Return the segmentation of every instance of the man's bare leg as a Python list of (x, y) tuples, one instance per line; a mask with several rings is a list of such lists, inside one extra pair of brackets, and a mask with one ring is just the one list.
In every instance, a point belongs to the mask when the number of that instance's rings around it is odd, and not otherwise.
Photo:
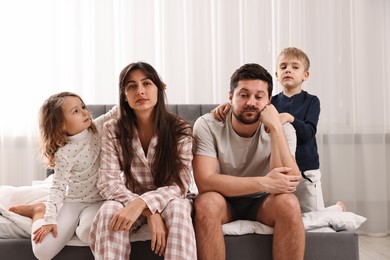
[(260, 222), (274, 227), (273, 244), (273, 259), (278, 260), (283, 259), (296, 260), (300, 260), (304, 258), (305, 242), (305, 231), (302, 219), (299, 202), (295, 195), (289, 194), (281, 194), (277, 195), (269, 195), (261, 206), (258, 213), (257, 218)]
[(199, 195), (196, 199), (194, 204), (195, 208), (195, 231), (197, 244), (198, 258), (200, 260), (224, 260), (226, 257), (225, 243), (222, 228), (222, 224), (229, 222), (231, 218), (227, 206), (225, 199), (221, 194), (214, 192), (208, 192)]
[(34, 204), (23, 204), (10, 207), (9, 210), (10, 211), (23, 216), (31, 218), (33, 221), (33, 222), (39, 219), (43, 219), (44, 217), (45, 212), (46, 208), (44, 203), (36, 203)]

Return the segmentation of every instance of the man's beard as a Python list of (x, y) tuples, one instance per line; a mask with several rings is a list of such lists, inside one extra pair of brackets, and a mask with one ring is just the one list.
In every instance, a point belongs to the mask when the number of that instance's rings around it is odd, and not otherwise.
[[(251, 107), (246, 107), (241, 113), (237, 113), (233, 108), (232, 112), (236, 119), (243, 124), (250, 125), (255, 123), (259, 121), (260, 116), (260, 112), (257, 108)], [(249, 112), (256, 113), (256, 116), (253, 118), (247, 118), (242, 114), (245, 112)]]

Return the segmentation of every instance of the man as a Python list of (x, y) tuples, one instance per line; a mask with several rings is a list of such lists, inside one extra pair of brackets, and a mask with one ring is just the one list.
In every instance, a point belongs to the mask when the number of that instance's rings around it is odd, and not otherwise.
[(194, 133), (198, 143), (193, 163), (194, 175), (200, 193), (195, 202), (195, 229), (199, 259), (225, 259), (225, 247), (222, 229), (222, 224), (241, 219), (256, 221), (274, 227), (273, 248), (273, 259), (303, 259), (305, 243), (305, 233), (299, 203), (293, 192), (295, 191), (301, 176), (294, 157), (296, 144), (295, 129), (288, 123), (282, 125), (277, 111), (270, 101), (273, 86), (272, 77), (264, 68), (257, 64), (245, 64), (234, 73), (231, 78), (229, 98), (231, 109), (226, 118), (225, 122), (220, 122), (211, 114), (206, 114), (197, 120), (194, 127)]

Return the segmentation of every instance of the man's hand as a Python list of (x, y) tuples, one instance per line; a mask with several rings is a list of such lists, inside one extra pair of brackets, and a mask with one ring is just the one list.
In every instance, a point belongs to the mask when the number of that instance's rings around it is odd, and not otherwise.
[(154, 253), (159, 255), (159, 257), (163, 255), (165, 251), (168, 232), (168, 231), (164, 222), (160, 214), (156, 213), (147, 217), (147, 219), (149, 230), (151, 234), (152, 239), (151, 240), (151, 249)]
[(143, 211), (146, 207), (146, 205), (144, 201), (138, 198), (137, 198), (127, 205), (127, 206), (115, 213), (109, 224), (109, 230), (112, 231), (128, 231), (130, 230), (132, 226), (142, 213)]
[(279, 117), (279, 114), (275, 107), (271, 104), (267, 104), (261, 111), (260, 116), (260, 121), (264, 124), (267, 129), (272, 129), (276, 127), (277, 125), (281, 125)]
[(286, 174), (292, 169), (288, 167), (278, 167), (273, 169), (267, 174), (267, 175), (263, 177), (263, 182), (264, 190), (270, 194), (291, 193), (295, 192), (301, 178), (301, 176), (290, 175)]

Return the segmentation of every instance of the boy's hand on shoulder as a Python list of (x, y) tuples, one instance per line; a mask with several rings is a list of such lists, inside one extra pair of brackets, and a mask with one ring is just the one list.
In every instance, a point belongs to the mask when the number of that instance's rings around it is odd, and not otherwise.
[(218, 106), (212, 110), (211, 111), (212, 115), (213, 113), (214, 118), (218, 120), (219, 121), (224, 121), (226, 118), (226, 116), (230, 109), (230, 104), (227, 102)]

